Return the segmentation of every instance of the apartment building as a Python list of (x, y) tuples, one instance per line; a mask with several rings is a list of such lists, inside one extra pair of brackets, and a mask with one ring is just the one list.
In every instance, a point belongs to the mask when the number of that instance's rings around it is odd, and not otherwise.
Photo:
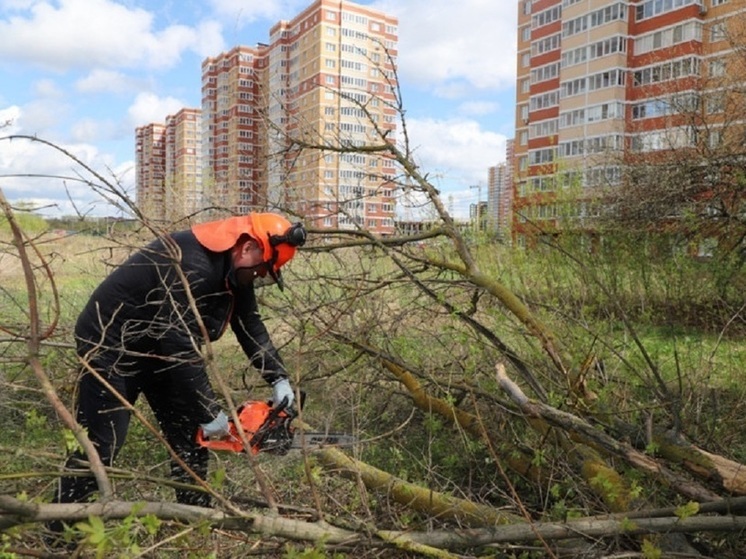
[[(382, 143), (384, 134), (393, 140), (397, 117), (393, 105), (396, 82), (394, 64), (397, 54), (397, 20), (384, 13), (348, 2), (318, 0), (291, 20), (278, 22), (270, 31), (269, 43), (248, 47), (241, 46), (204, 61), (202, 68), (204, 194), (209, 205), (239, 213), (260, 209), (276, 209), (301, 215), (309, 225), (326, 228), (348, 228), (363, 227), (382, 235), (394, 232), (395, 195), (392, 181), (394, 171), (390, 160), (378, 154), (356, 153), (353, 149)], [(349, 154), (337, 149), (322, 151), (317, 147), (350, 148)]]
[(167, 119), (166, 125), (152, 124), (137, 129), (137, 203), (156, 219), (175, 221), (202, 209), (199, 220), (228, 213), (276, 210), (301, 216), (309, 226), (324, 228), (364, 228), (378, 234), (393, 234), (396, 199), (393, 162), (380, 152), (363, 148), (394, 141), (397, 119), (395, 96), (397, 84), (395, 65), (398, 52), (398, 19), (380, 11), (340, 0), (318, 0), (289, 21), (280, 21), (269, 30), (269, 43), (236, 47), (202, 61), (202, 110), (186, 109)]
[(502, 234), (509, 234), (511, 228), (513, 187), (513, 179), (514, 141), (511, 139), (506, 142), (506, 161), (497, 165), (488, 168), (487, 194), (487, 229), (498, 231)]
[(204, 206), (202, 186), (201, 137), (201, 109), (185, 108), (172, 115), (167, 116), (165, 128), (165, 220), (171, 224), (194, 214)]
[[(318, 0), (291, 20), (277, 23), (270, 31), (266, 70), (266, 106), (270, 126), (267, 136), (267, 198), (271, 205), (286, 206), (304, 216), (310, 224), (323, 228), (365, 228), (380, 235), (394, 232), (395, 198), (393, 179), (395, 172), (390, 158), (358, 149), (393, 140), (396, 127), (395, 95), (396, 79), (394, 65), (398, 52), (398, 21), (394, 17), (370, 8), (336, 0)], [(307, 149), (303, 146), (320, 146), (343, 147), (351, 151)]]
[(151, 219), (165, 221), (166, 202), (165, 197), (165, 182), (166, 178), (165, 147), (166, 128), (164, 124), (158, 123), (152, 123), (135, 129), (136, 197), (138, 207), (143, 214)]
[(203, 195), (204, 207), (225, 210), (241, 214), (266, 206), (266, 188), (263, 161), (265, 133), (262, 85), (267, 48), (264, 44), (254, 47), (238, 46), (216, 56), (205, 59), (202, 64), (202, 141)]
[(172, 115), (168, 115), (163, 123), (153, 123), (136, 128), (136, 188), (137, 204), (144, 216), (158, 224), (170, 226), (192, 215), (205, 205), (202, 190), (201, 139), (201, 109), (185, 108)]
[(621, 184), (625, 164), (645, 160), (668, 150), (690, 147), (704, 140), (714, 145), (722, 140), (722, 95), (728, 58), (734, 55), (733, 37), (746, 12), (741, 0), (519, 0), (515, 161), (513, 237), (520, 244), (537, 231), (557, 223), (562, 211), (557, 199), (572, 189), (579, 199), (572, 216), (579, 219), (595, 210), (581, 201), (594, 187)]

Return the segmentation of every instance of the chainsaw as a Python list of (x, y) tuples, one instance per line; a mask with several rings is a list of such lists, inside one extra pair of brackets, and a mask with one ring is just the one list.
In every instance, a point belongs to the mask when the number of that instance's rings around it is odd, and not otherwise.
[[(283, 402), (274, 408), (271, 401), (246, 401), (236, 409), (241, 428), (249, 444), (252, 454), (263, 452), (278, 455), (285, 455), (292, 449), (313, 449), (328, 446), (349, 446), (357, 442), (356, 438), (349, 435), (323, 432), (297, 432), (292, 422), (297, 415), (296, 410)], [(229, 434), (219, 439), (209, 439), (205, 437), (202, 428), (198, 428), (196, 440), (199, 446), (214, 450), (222, 451), (243, 452), (245, 449), (237, 426), (233, 420), (229, 420)]]

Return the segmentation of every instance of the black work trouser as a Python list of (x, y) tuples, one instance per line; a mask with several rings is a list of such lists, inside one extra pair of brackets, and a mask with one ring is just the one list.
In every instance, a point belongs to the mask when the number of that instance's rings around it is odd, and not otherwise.
[[(209, 456), (207, 449), (198, 446), (195, 441), (198, 424), (195, 412), (172, 386), (172, 375), (179, 374), (163, 368), (163, 362), (150, 359), (139, 359), (136, 365), (129, 363), (128, 368), (138, 373), (120, 373), (94, 366), (117, 392), (133, 406), (141, 392), (145, 396), (161, 428), (165, 439), (175, 452), (195, 474), (204, 479), (207, 473)], [(131, 414), (117, 397), (92, 374), (86, 371), (82, 373), (78, 385), (77, 408), (77, 420), (87, 430), (89, 438), (96, 447), (104, 465), (111, 466), (125, 442)], [(55, 501), (60, 503), (81, 502), (88, 500), (97, 489), (95, 479), (90, 475), (61, 477)], [(203, 492), (176, 488), (176, 498), (179, 503), (203, 506), (210, 506), (210, 496)], [(176, 461), (171, 460), (171, 475), (177, 481), (193, 484), (194, 480)], [(65, 468), (70, 470), (81, 469), (80, 460), (87, 460), (83, 452), (77, 451), (68, 458)]]

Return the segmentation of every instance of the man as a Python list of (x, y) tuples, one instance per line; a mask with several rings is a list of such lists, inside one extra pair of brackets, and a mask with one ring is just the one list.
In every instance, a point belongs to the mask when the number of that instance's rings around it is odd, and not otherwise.
[[(195, 443), (197, 428), (202, 427), (205, 437), (220, 438), (228, 433), (228, 418), (214, 395), (200, 350), (206, 336), (211, 342), (220, 338), (229, 324), (248, 359), (273, 388), (273, 403), (291, 405), (295, 397), (283, 363), (258, 312), (253, 282), (271, 280), (283, 288), (280, 269), (306, 240), (306, 229), (274, 213), (256, 213), (200, 224), (152, 242), (115, 270), (97, 287), (79, 317), (75, 329), (78, 355), (132, 405), (142, 392), (153, 411), (167, 441), (179, 457), (200, 477), (206, 477), (209, 452)], [(119, 399), (85, 368), (78, 382), (77, 420), (85, 427), (104, 464), (111, 465), (125, 441), (130, 415)], [(87, 500), (97, 488), (93, 476), (62, 476), (56, 497), (56, 502), (79, 502)], [(176, 489), (176, 498), (179, 503), (209, 506), (209, 496), (199, 491)], [(170, 473), (179, 481), (194, 482), (184, 469), (173, 460)], [(67, 460), (66, 468), (75, 470), (86, 457), (78, 451)], [(50, 528), (60, 530), (63, 526), (58, 523)]]

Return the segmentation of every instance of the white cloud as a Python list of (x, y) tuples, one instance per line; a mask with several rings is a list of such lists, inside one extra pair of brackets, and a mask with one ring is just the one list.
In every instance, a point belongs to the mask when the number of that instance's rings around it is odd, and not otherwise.
[(199, 23), (196, 29), (196, 37), (191, 48), (196, 54), (203, 58), (214, 56), (218, 53), (226, 49), (226, 45), (222, 33), (222, 27), (218, 22), (212, 21), (204, 21)]
[(25, 131), (30, 134), (37, 135), (47, 135), (49, 131), (60, 125), (66, 117), (70, 114), (71, 108), (64, 100), (60, 100), (47, 98), (41, 98), (29, 102), (23, 105), (23, 126)]
[[(0, 168), (4, 177), (2, 188), (4, 194), (11, 203), (23, 201), (47, 208), (42, 212), (48, 215), (68, 214), (72, 213), (71, 199), (82, 213), (91, 212), (95, 215), (108, 215), (115, 212), (102, 195), (79, 179), (83, 178), (98, 181), (79, 164), (60, 150), (41, 142), (18, 138), (10, 140), (8, 136), (31, 134), (25, 128), (26, 114), (18, 105), (0, 109), (0, 124), (11, 120), (11, 125), (1, 130), (3, 138), (0, 142)], [(112, 159), (92, 145), (83, 143), (56, 144), (94, 170), (111, 168)], [(132, 173), (124, 173), (126, 167), (119, 163), (114, 171), (121, 174), (124, 186), (134, 181)], [(114, 181), (112, 177), (104, 176), (107, 180)]]
[(517, 7), (506, 0), (382, 0), (376, 7), (399, 18), (399, 73), (423, 86), (438, 85), (440, 95), (451, 98), (473, 92), (473, 88), (486, 89), (503, 89), (513, 87), (515, 78)]
[(100, 67), (108, 68), (125, 67), (166, 68), (177, 63), (184, 51), (191, 50), (201, 55), (206, 51), (221, 47), (220, 26), (215, 23), (205, 22), (196, 28), (183, 25), (172, 25), (161, 30), (153, 29), (154, 14), (140, 8), (130, 8), (110, 0), (60, 0), (54, 3), (44, 1), (25, 6), (23, 10), (0, 21), (0, 57), (40, 65), (60, 72), (75, 67), (83, 68)]
[(134, 86), (129, 78), (120, 72), (102, 69), (95, 69), (84, 77), (75, 82), (75, 89), (81, 93), (119, 93), (130, 89)]
[(458, 110), (461, 114), (468, 115), (481, 116), (495, 112), (499, 107), (498, 103), (487, 101), (469, 101), (459, 105)]
[(173, 97), (169, 97), (161, 98), (151, 92), (139, 93), (134, 102), (127, 110), (130, 122), (133, 128), (155, 122), (165, 123), (165, 118), (169, 115), (174, 114), (186, 106), (184, 102)]
[(70, 136), (74, 142), (86, 143), (90, 143), (94, 144), (104, 139), (116, 138), (120, 132), (120, 128), (114, 121), (89, 118), (84, 118), (73, 124), (70, 130)]
[(33, 87), (34, 94), (38, 97), (51, 99), (52, 98), (60, 98), (64, 96), (64, 92), (54, 80), (50, 79), (41, 79), (34, 82)]
[(440, 177), (444, 180), (455, 181), (463, 185), (475, 184), (481, 181), (486, 184), (488, 167), (505, 160), (505, 136), (482, 129), (477, 121), (453, 119), (442, 121), (431, 119), (410, 119), (407, 123), (409, 133), (416, 159), (424, 171)]

